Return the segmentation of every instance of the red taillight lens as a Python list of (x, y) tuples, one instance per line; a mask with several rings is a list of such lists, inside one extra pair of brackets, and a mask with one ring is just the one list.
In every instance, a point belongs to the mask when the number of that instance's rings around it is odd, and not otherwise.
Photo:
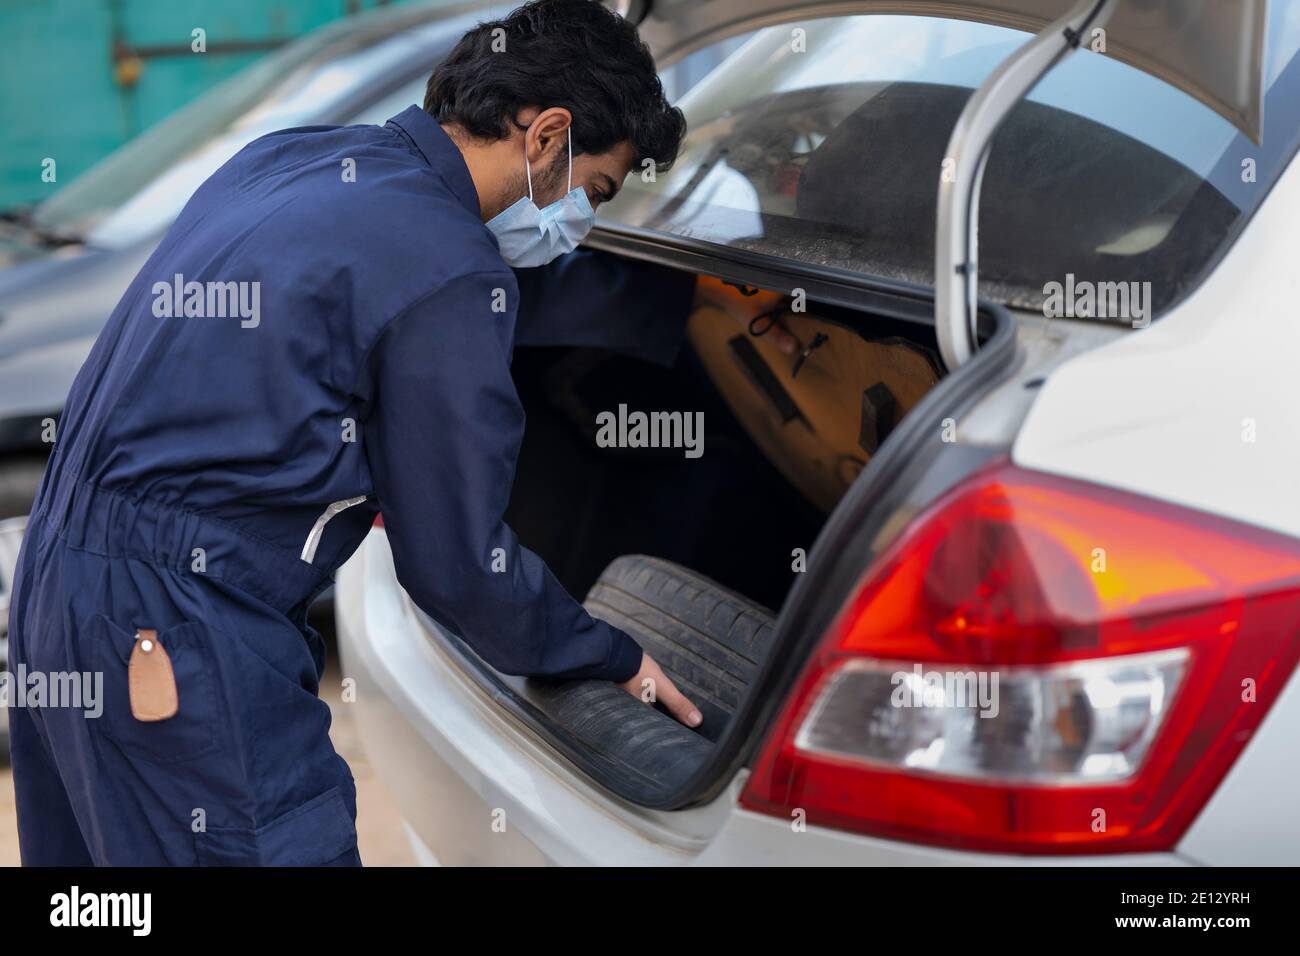
[(1173, 846), (1242, 750), (1290, 675), (1300, 652), (1300, 546), (1290, 538), (1127, 493), (1026, 471), (1004, 463), (978, 473), (917, 518), (874, 566), (810, 661), (758, 761), (741, 803), (752, 809), (786, 816), (801, 808), (810, 822), (909, 840), (1005, 852), (1109, 852), (1163, 849)]

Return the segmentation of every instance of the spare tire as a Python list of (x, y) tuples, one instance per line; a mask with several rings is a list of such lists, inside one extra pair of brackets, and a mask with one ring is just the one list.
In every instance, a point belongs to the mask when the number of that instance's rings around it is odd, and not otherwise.
[(649, 794), (677, 789), (707, 759), (747, 693), (773, 643), (774, 617), (767, 609), (686, 568), (660, 559), (635, 554), (615, 559), (588, 593), (586, 606), (591, 614), (629, 633), (654, 658), (681, 691), (700, 708), (704, 720), (699, 728), (691, 731), (667, 714), (660, 704), (650, 708), (608, 681), (532, 682), (534, 701), (549, 717), (625, 775), (642, 780)]
[(705, 719), (698, 731), (708, 739), (717, 741), (744, 699), (770, 649), (775, 621), (771, 611), (684, 567), (651, 556), (622, 556), (611, 563), (588, 594), (586, 606), (591, 614), (629, 633), (658, 663), (678, 688), (700, 708)]

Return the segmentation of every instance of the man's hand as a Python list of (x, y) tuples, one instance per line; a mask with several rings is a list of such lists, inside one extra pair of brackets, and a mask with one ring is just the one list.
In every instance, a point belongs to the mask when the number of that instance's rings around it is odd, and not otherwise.
[(675, 686), (649, 654), (643, 652), (640, 670), (633, 678), (619, 685), (623, 690), (647, 703), (652, 704), (658, 699), (678, 721), (690, 727), (698, 727), (702, 722), (702, 714)]
[[(738, 288), (711, 277), (699, 276), (696, 286), (696, 303), (711, 305), (724, 311), (748, 331), (751, 320), (778, 307), (784, 298), (781, 293), (762, 290), (746, 297)], [(773, 321), (769, 330), (764, 335), (771, 336), (781, 353), (794, 356), (800, 349), (799, 340), (779, 324)]]

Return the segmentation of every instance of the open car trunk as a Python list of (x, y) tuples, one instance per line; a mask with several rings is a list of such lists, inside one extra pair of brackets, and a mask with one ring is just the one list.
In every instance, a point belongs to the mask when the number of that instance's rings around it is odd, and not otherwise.
[[(607, 682), (583, 681), (554, 683), (492, 674), (493, 682), (603, 783), (633, 801), (662, 807), (703, 767), (729, 732), (776, 643), (775, 618), (831, 511), (888, 437), (940, 378), (932, 328), (918, 322), (809, 303), (804, 314), (785, 313), (780, 321), (806, 345), (819, 342), (798, 367), (765, 336), (752, 336), (724, 314), (704, 307), (691, 316), (688, 345), (671, 370), (608, 352), (564, 348), (522, 349), (514, 356), (515, 379), (529, 419), (507, 519), (525, 544), (540, 554), (571, 593), (586, 596), (590, 612), (629, 632), (705, 714), (701, 728), (690, 730)], [(597, 416), (620, 410), (703, 413), (702, 455), (688, 457), (686, 448), (610, 448), (597, 445)]]
[[(688, 342), (673, 368), (666, 369), (617, 354), (585, 349), (522, 349), (514, 357), (515, 378), (528, 418), (508, 519), (525, 544), (539, 552), (573, 595), (585, 595), (611, 561), (624, 554), (646, 553), (693, 569), (769, 608), (779, 608), (794, 579), (795, 550), (806, 553), (827, 517), (895, 427), (940, 379), (932, 329), (925, 325), (810, 303), (803, 314), (782, 311), (780, 321), (810, 351), (802, 361), (779, 352), (770, 336), (749, 334), (726, 315), (710, 307), (698, 308), (688, 324)], [(598, 421), (638, 414), (677, 413), (703, 423), (691, 447), (634, 447), (630, 429), (625, 447), (603, 447)]]
[[(480, 685), (597, 783), (632, 802), (658, 810), (711, 800), (749, 757), (754, 742), (787, 701), (797, 674), (882, 546), (924, 505), (1006, 447), (989, 440), (944, 446), (937, 435), (1024, 363), (1051, 362), (1059, 343), (1037, 343), (1043, 354), (1021, 355), (1009, 313), (977, 295), (1032, 312), (1044, 306), (1044, 275), (1144, 281), (1153, 270), (1173, 278), (1152, 302), (1155, 313), (1174, 302), (1209, 259), (1236, 214), (1223, 191), (1157, 143), (1096, 118), (1068, 84), (1040, 102), (1024, 98), (1037, 81), (1106, 19), (1111, 55), (1091, 61), (1100, 80), (1119, 58), (1190, 93), (1258, 141), (1264, 3), (1228, 0), (1206, 18), (1190, 16), (1185, 4), (1060, 0), (885, 0), (819, 4), (819, 15), (845, 14), (821, 41), (852, 35), (848, 13), (918, 14), (1044, 32), (979, 80), (976, 94), (947, 56), (900, 76), (856, 69), (856, 47), (833, 75), (800, 77), (802, 58), (784, 56), (788, 35), (751, 40), (688, 95), (692, 130), (671, 190), (636, 186), (588, 239), (587, 247), (778, 289), (806, 289), (808, 312), (783, 318), (810, 353), (801, 365), (707, 309), (691, 318), (691, 346), (670, 371), (619, 356), (575, 349), (520, 350), (514, 371), (528, 419), (508, 521), (590, 611), (633, 634), (705, 714), (704, 726), (692, 731), (606, 682), (549, 683), (497, 675), (452, 637)], [(642, 33), (662, 63), (760, 25), (818, 22), (799, 0), (669, 0), (638, 6)], [(598, 414), (703, 412), (703, 455), (693, 458), (681, 448), (599, 447)], [(971, 162), (957, 164), (964, 193), (935, 182), (954, 144), (970, 147)], [(936, 323), (950, 348), (958, 331), (965, 351), (940, 364)], [(1044, 29), (1068, 12), (1071, 29)], [(1018, 369), (1025, 391), (1043, 383)], [(979, 183), (995, 201), (979, 202)]]

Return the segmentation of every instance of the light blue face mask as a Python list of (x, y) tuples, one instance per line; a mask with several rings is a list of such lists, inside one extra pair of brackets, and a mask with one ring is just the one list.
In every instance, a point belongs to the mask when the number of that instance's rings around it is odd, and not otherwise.
[(564, 197), (540, 209), (534, 204), (530, 164), (525, 151), (525, 159), (529, 193), (488, 222), (487, 226), (496, 235), (502, 257), (510, 266), (523, 268), (543, 265), (576, 248), (593, 227), (595, 213), (583, 188), (572, 188), (572, 141), (569, 130), (569, 191)]

